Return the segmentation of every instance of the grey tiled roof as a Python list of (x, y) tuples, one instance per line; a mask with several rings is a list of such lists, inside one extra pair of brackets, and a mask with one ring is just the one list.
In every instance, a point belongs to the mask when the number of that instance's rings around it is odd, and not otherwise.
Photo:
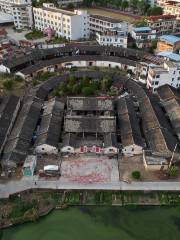
[(138, 120), (134, 109), (133, 102), (130, 96), (126, 97), (123, 97), (119, 99), (117, 105), (118, 123), (119, 129), (120, 127), (121, 140), (124, 147), (127, 146), (135, 144), (143, 147), (144, 145), (144, 143), (141, 133)]
[(55, 99), (51, 99), (44, 107), (45, 108), (43, 113), (40, 125), (40, 128), (37, 134), (37, 138), (35, 144), (36, 146), (44, 144), (46, 144), (57, 147), (58, 145), (59, 140), (61, 132), (63, 116), (64, 112), (64, 103), (63, 103), (56, 98)]

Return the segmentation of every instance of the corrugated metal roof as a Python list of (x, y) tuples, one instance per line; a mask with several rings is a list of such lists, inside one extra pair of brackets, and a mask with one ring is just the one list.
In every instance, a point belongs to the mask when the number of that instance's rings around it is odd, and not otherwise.
[(173, 52), (164, 51), (166, 52), (161, 52), (157, 55), (160, 56), (165, 57), (170, 59), (170, 60), (178, 62), (179, 60), (180, 62), (180, 55), (179, 54), (171, 53)]
[(180, 38), (176, 36), (172, 35), (164, 35), (159, 38), (161, 41), (166, 41), (173, 44), (180, 41)]
[(132, 29), (136, 32), (150, 31), (151, 31), (151, 28), (149, 27), (137, 27)]

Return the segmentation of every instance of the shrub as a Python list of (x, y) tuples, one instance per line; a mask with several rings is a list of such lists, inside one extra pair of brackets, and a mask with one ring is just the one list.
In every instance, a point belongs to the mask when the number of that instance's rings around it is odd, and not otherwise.
[(178, 170), (177, 166), (174, 165), (172, 166), (168, 169), (168, 175), (171, 177), (176, 177), (178, 172)]
[(3, 85), (6, 90), (12, 90), (14, 86), (14, 81), (12, 80), (5, 80), (7, 81), (3, 82)]
[(15, 76), (15, 79), (13, 79), (17, 82), (23, 82), (25, 80), (20, 76)]
[(137, 171), (133, 171), (132, 173), (132, 177), (137, 180), (139, 180), (141, 177), (141, 173), (140, 172), (136, 170)]
[(35, 79), (33, 79), (32, 84), (34, 86), (38, 85), (39, 83), (39, 81)]
[(44, 37), (44, 35), (41, 31), (34, 29), (33, 31), (26, 34), (25, 35), (26, 39), (30, 40), (42, 38)]
[(82, 94), (85, 96), (89, 96), (94, 95), (94, 89), (91, 87), (84, 87), (82, 90)]

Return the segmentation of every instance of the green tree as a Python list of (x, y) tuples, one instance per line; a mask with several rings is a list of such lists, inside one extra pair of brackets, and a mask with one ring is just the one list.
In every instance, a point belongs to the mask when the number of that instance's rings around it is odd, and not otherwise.
[(111, 87), (112, 83), (112, 79), (109, 77), (104, 77), (101, 83), (101, 85), (102, 91), (106, 91)]
[(156, 7), (150, 8), (148, 9), (147, 14), (148, 16), (152, 16), (161, 15), (163, 14), (163, 9), (160, 7), (154, 6)]
[(178, 173), (178, 169), (177, 166), (173, 165), (168, 169), (168, 175), (171, 177), (176, 177)]
[(69, 3), (67, 6), (67, 9), (74, 9), (74, 4), (73, 3)]
[(133, 170), (132, 175), (133, 179), (139, 180), (141, 178), (141, 174), (140, 171), (136, 171), (138, 170), (134, 171)]
[(13, 80), (7, 80), (3, 82), (3, 85), (5, 89), (11, 91), (9, 90), (13, 90), (14, 84), (15, 84)]
[(90, 86), (86, 87), (85, 86), (82, 90), (82, 94), (87, 97), (87, 96), (91, 96), (94, 95), (94, 89)]
[(134, 26), (139, 27), (143, 27), (147, 26), (147, 22), (145, 18), (143, 16), (141, 19), (137, 20), (134, 22)]
[(148, 0), (140, 0), (137, 2), (137, 6), (138, 12), (144, 15), (146, 14), (150, 6), (147, 1)]
[(136, 9), (137, 11), (137, 8), (139, 0), (130, 0), (129, 3), (130, 6), (133, 12), (135, 12)]
[(122, 10), (126, 10), (129, 6), (129, 5), (128, 1), (124, 0), (121, 5)]
[(72, 94), (75, 94), (76, 95), (81, 93), (81, 88), (80, 84), (76, 83), (78, 84), (73, 85), (72, 90)]
[(157, 40), (155, 38), (153, 41), (152, 39), (151, 45), (153, 49), (156, 49), (157, 47)]
[(90, 80), (88, 76), (84, 76), (81, 80), (80, 82), (82, 87), (82, 88), (88, 86), (89, 86), (90, 82)]

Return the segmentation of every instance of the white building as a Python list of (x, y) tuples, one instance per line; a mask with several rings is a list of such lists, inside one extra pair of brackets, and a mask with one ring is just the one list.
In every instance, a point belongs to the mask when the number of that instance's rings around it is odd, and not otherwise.
[(96, 33), (97, 38), (96, 39), (99, 44), (105, 46), (112, 46), (110, 45), (117, 47), (122, 47), (127, 48), (127, 33), (124, 33), (120, 30), (116, 28), (114, 29), (112, 29), (101, 34), (102, 33)]
[(89, 19), (89, 23), (90, 31), (91, 33), (96, 35), (96, 39), (99, 44), (101, 45), (110, 46), (110, 45), (118, 47), (119, 46), (126, 48), (127, 48), (127, 41), (128, 27), (128, 23), (124, 21), (119, 21), (108, 17), (95, 15), (91, 15)]
[(163, 13), (165, 14), (169, 14), (177, 16), (178, 19), (180, 19), (180, 1), (178, 0), (174, 0), (176, 1), (166, 1), (163, 7)]
[(7, 13), (12, 15), (14, 19), (14, 24), (17, 29), (31, 29), (33, 25), (32, 6), (32, 1), (30, 0), (0, 0), (0, 11)]
[(158, 6), (163, 7), (165, 4), (167, 0), (156, 0), (157, 7)]
[(150, 64), (149, 67), (147, 79), (147, 88), (153, 89), (151, 90), (154, 92), (155, 92), (157, 88), (163, 85), (168, 84), (176, 88), (179, 87), (180, 87), (180, 65), (179, 63), (175, 63), (168, 61), (161, 65)]
[(45, 29), (50, 28), (55, 31), (56, 36), (60, 36), (64, 37), (69, 40), (76, 40), (85, 38), (85, 39), (89, 38), (89, 16), (86, 10), (74, 10), (74, 12), (64, 10), (60, 9), (54, 7), (54, 4), (47, 3), (47, 4), (44, 3), (42, 8), (33, 8), (34, 20), (35, 28), (42, 31), (47, 30)]
[(156, 30), (153, 30), (149, 27), (136, 27), (132, 29), (131, 34), (132, 38), (134, 39), (138, 48), (143, 48), (150, 47), (151, 45), (151, 41), (156, 38)]
[(0, 0), (0, 11), (10, 14), (12, 14), (12, 7), (11, 9), (12, 4), (16, 3), (15, 2), (15, 0)]

